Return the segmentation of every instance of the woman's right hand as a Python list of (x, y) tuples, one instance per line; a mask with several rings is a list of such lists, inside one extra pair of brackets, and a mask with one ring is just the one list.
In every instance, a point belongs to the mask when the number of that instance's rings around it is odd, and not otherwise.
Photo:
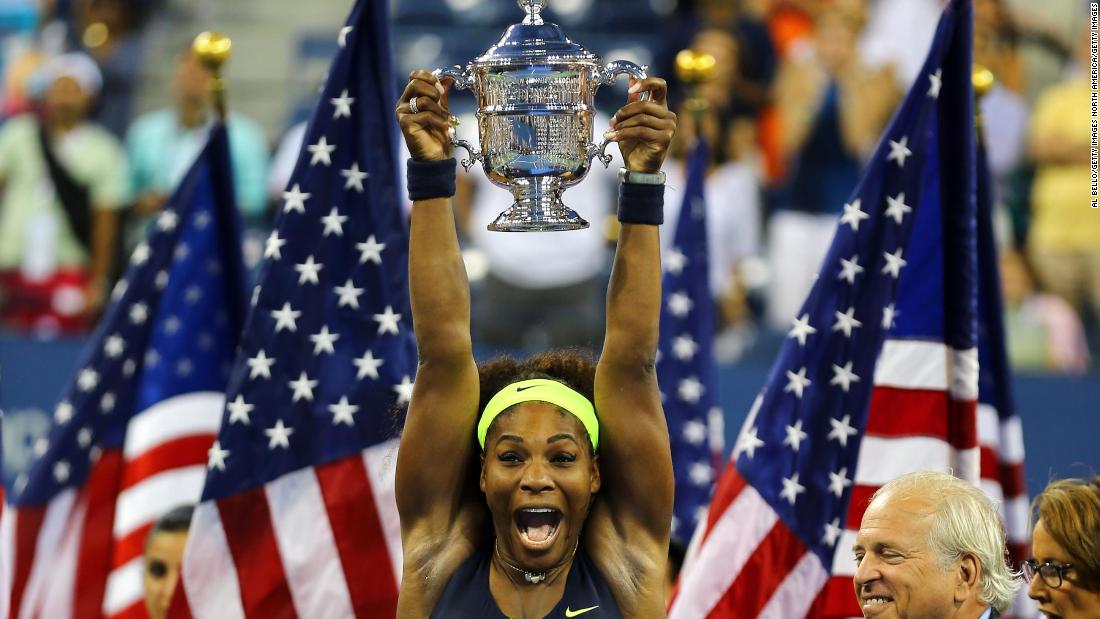
[[(447, 98), (450, 85), (454, 82), (449, 77), (440, 82), (431, 72), (421, 70), (411, 72), (409, 81), (398, 102), (395, 113), (412, 158), (419, 161), (443, 160), (450, 158), (452, 147), (451, 142), (452, 118), (448, 107)], [(418, 113), (413, 113), (409, 101), (416, 98)]]

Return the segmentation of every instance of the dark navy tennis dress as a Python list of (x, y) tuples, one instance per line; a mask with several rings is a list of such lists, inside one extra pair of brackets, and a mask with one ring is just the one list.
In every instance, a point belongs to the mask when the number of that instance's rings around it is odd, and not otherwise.
[[(462, 564), (450, 579), (429, 619), (509, 619), (499, 609), (492, 597), (489, 587), (489, 577), (492, 547), (476, 552)], [(549, 619), (571, 618), (592, 619), (621, 619), (622, 615), (606, 582), (582, 548), (578, 548), (566, 582), (562, 599), (545, 617)]]

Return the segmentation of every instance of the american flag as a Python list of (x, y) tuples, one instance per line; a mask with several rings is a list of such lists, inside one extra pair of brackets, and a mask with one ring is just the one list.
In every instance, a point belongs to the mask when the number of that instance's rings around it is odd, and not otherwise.
[[(1004, 315), (996, 240), (993, 227), (992, 180), (983, 142), (979, 140), (977, 158), (977, 233), (979, 292), (978, 303), (979, 398), (977, 408), (981, 487), (991, 497), (998, 501), (1006, 529), (1010, 561), (1014, 567), (1030, 556), (1030, 518), (1024, 466), (1024, 448), (1021, 422), (1015, 411), (1011, 375), (1005, 342)], [(1037, 616), (1035, 603), (1027, 597), (1026, 587), (1020, 589), (1011, 616), (1019, 618)]]
[(675, 228), (673, 246), (664, 258), (663, 301), (661, 312), (657, 372), (671, 442), (676, 486), (672, 535), (681, 540), (689, 540), (697, 523), (705, 517), (721, 456), (722, 416), (717, 404), (717, 374), (712, 349), (716, 318), (709, 288), (709, 267), (704, 182), (709, 163), (709, 151), (705, 140), (699, 140), (689, 154), (684, 199)]
[[(2, 520), (5, 504), (5, 490), (2, 482), (4, 478), (3, 465), (4, 460), (3, 455), (3, 429), (4, 413), (2, 405), (2, 400), (0, 400), (0, 522)], [(4, 567), (2, 562), (0, 564), (0, 570)], [(0, 598), (4, 595), (2, 591), (0, 591)]]
[(400, 531), (394, 495), (395, 434), (402, 420), (398, 409), (409, 401), (417, 359), (408, 304), (407, 269), (408, 237), (396, 180), (397, 129), (392, 110), (396, 98), (387, 30), (388, 14), (383, 0), (359, 0), (339, 36), (340, 47), (307, 130), (306, 140), (271, 233), (238, 356), (226, 394), (226, 409), (216, 443), (210, 448), (202, 500), (193, 517), (180, 580), (169, 616), (229, 619), (240, 617), (393, 617), (401, 568)]
[(245, 314), (245, 289), (240, 252), (240, 239), (225, 128), (213, 128), (208, 144), (156, 219), (146, 240), (134, 249), (127, 272), (114, 289), (111, 306), (86, 349), (75, 377), (55, 409), (50, 430), (35, 446), (36, 461), (14, 482), (0, 528), (0, 617), (23, 618), (145, 617), (141, 556), (146, 535), (155, 519), (178, 504), (198, 501), (202, 488), (207, 450), (215, 437), (224, 399), (224, 389)]
[(946, 7), (922, 71), (891, 122), (844, 211), (817, 280), (793, 324), (766, 383), (748, 415), (727, 468), (720, 479), (704, 525), (693, 540), (670, 615), (674, 619), (701, 617), (860, 617), (853, 590), (854, 561), (850, 549), (870, 495), (884, 482), (915, 469), (949, 470), (973, 483), (979, 482), (977, 309), (978, 277), (975, 190), (975, 138), (971, 78), (972, 9), (969, 0), (952, 0)]

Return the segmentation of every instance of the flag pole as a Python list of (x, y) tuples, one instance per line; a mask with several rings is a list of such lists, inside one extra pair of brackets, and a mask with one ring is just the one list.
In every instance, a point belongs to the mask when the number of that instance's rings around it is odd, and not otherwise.
[(975, 96), (975, 128), (977, 135), (979, 141), (983, 141), (982, 133), (984, 122), (983, 116), (980, 109), (980, 103), (985, 96), (992, 88), (996, 81), (993, 73), (986, 67), (980, 64), (974, 63), (972, 71), (972, 80)]
[(689, 48), (680, 51), (675, 58), (676, 72), (678, 79), (689, 87), (689, 97), (686, 103), (687, 109), (691, 114), (695, 130), (697, 140), (703, 136), (702, 129), (704, 114), (709, 106), (701, 91), (702, 85), (714, 79), (717, 72), (716, 60), (714, 56), (703, 51)]
[(226, 85), (221, 73), (223, 66), (230, 56), (232, 44), (231, 39), (219, 33), (206, 31), (198, 35), (193, 44), (193, 49), (200, 61), (212, 73), (211, 92), (213, 99), (213, 106), (220, 122), (225, 122), (227, 112), (226, 103)]

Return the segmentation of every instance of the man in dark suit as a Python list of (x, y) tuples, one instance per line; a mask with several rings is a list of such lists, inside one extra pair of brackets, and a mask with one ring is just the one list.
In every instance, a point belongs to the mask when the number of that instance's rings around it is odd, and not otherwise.
[(855, 592), (865, 617), (906, 619), (996, 619), (1008, 607), (1021, 583), (1019, 576), (1005, 564), (1005, 533), (993, 502), (978, 488), (962, 480), (942, 473), (920, 472), (903, 476), (884, 485), (875, 493), (864, 515), (853, 547), (857, 568), (854, 578)]

